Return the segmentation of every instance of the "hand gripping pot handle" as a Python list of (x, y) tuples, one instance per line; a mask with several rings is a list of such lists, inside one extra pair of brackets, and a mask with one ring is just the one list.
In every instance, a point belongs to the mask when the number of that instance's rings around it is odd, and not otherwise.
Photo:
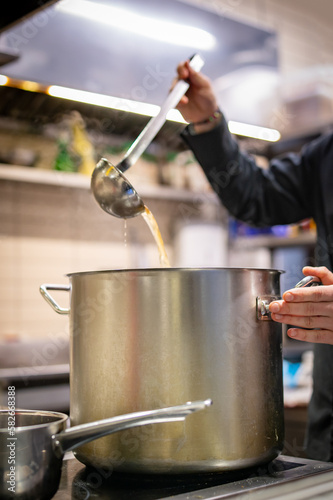
[(65, 291), (69, 292), (72, 286), (68, 285), (48, 284), (44, 284), (40, 286), (40, 292), (44, 298), (53, 309), (59, 314), (69, 314), (70, 310), (70, 308), (65, 308), (60, 306), (49, 293), (48, 291), (50, 290), (57, 291)]
[[(271, 302), (280, 298), (276, 296), (262, 296), (257, 298), (256, 306), (257, 314), (257, 319), (260, 320), (266, 321), (271, 319), (271, 314), (269, 310), (269, 306)], [(322, 284), (321, 280), (315, 276), (306, 276), (293, 287), (296, 288), (301, 288), (317, 286), (321, 286)]]

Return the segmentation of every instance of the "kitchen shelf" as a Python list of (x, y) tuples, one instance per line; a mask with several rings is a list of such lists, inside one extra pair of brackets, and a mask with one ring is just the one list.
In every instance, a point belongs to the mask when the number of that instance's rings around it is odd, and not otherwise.
[[(13, 165), (0, 164), (0, 180), (5, 180), (57, 186), (90, 190), (90, 177), (79, 173), (64, 172), (31, 168)], [(219, 200), (216, 194), (212, 192), (196, 192), (183, 189), (177, 189), (167, 186), (143, 185), (139, 186), (135, 185), (136, 189), (140, 192), (140, 197), (148, 199), (155, 199), (175, 201), (186, 201), (196, 203), (209, 203), (220, 204)]]
[(279, 237), (271, 235), (256, 236), (240, 237), (236, 237), (231, 243), (233, 250), (253, 249), (262, 247), (271, 248), (296, 246), (309, 245), (313, 246), (316, 242), (316, 233), (309, 231), (296, 236)]

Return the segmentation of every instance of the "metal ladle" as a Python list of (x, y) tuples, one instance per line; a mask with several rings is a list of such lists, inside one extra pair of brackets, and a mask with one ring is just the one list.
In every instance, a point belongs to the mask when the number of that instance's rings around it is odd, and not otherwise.
[[(99, 161), (94, 170), (92, 175), (91, 184), (92, 191), (96, 200), (103, 210), (108, 213), (117, 217), (124, 219), (134, 217), (144, 212), (145, 206), (141, 198), (126, 177), (122, 174), (135, 163), (154, 138), (165, 122), (167, 113), (176, 106), (189, 87), (189, 83), (183, 80), (179, 80), (174, 87), (162, 105), (158, 114), (150, 120), (144, 129), (131, 146), (120, 163), (116, 166), (112, 165), (107, 159), (103, 158)], [(200, 55), (196, 54), (190, 59), (190, 66), (196, 71), (200, 71), (204, 63)]]

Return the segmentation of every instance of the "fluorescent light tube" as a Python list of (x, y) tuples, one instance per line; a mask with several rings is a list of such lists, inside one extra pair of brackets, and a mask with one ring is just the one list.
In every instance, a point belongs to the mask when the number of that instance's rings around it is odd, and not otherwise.
[(158, 18), (153, 18), (137, 14), (134, 12), (109, 5), (92, 2), (88, 0), (61, 0), (55, 7), (56, 10), (104, 24), (154, 39), (179, 46), (191, 47), (192, 49), (211, 50), (216, 44), (216, 38), (210, 33), (202, 29), (183, 24), (175, 23)]

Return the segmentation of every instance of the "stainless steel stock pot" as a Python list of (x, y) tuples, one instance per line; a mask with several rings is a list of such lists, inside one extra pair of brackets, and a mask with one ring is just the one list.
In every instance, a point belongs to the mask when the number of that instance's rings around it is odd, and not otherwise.
[[(71, 355), (70, 363), (71, 423), (75, 425), (126, 413), (179, 404), (185, 400), (213, 399), (213, 405), (204, 412), (189, 416), (185, 423), (172, 423), (134, 429), (99, 439), (75, 450), (76, 457), (85, 464), (131, 472), (158, 473), (184, 473), (233, 470), (268, 462), (282, 451), (283, 438), (282, 327), (270, 319), (268, 304), (280, 295), (280, 271), (268, 269), (232, 268), (185, 269), (164, 268), (160, 269), (112, 270), (68, 274), (70, 285), (41, 285), (41, 293), (57, 312), (70, 315)], [(70, 308), (60, 307), (50, 294), (50, 290), (70, 291)]]

